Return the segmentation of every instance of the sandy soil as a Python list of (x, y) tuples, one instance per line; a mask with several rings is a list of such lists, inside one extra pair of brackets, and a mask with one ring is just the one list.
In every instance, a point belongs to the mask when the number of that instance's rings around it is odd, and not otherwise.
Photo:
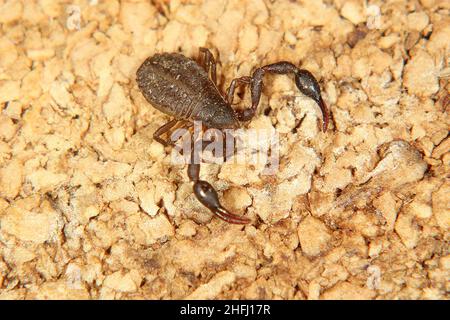
[[(444, 0), (348, 1), (229, 0), (185, 1), (52, 1), (0, 1), (0, 230), (0, 299), (180, 299), (446, 299), (450, 288), (449, 275), (450, 180), (449, 89), (450, 2)], [(289, 76), (267, 76), (258, 115), (247, 127), (275, 129), (280, 133), (280, 169), (275, 176), (262, 176), (259, 167), (232, 163), (203, 165), (201, 176), (215, 185), (225, 206), (252, 219), (248, 226), (231, 225), (213, 217), (195, 198), (184, 166), (171, 166), (170, 151), (152, 140), (153, 132), (170, 118), (148, 105), (136, 86), (135, 71), (146, 58), (154, 53), (178, 51), (195, 58), (201, 45), (210, 48), (220, 57), (219, 76), (224, 89), (234, 77), (248, 75), (255, 67), (285, 59), (309, 70), (319, 79), (333, 119), (326, 134), (320, 131), (321, 114), (314, 102), (300, 94)]]

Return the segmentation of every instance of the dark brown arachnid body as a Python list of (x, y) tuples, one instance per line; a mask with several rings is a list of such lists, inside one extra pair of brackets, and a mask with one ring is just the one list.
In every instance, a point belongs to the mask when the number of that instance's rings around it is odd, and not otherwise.
[[(326, 131), (328, 124), (328, 112), (325, 104), (321, 96), (319, 85), (314, 77), (309, 71), (298, 68), (290, 62), (283, 61), (257, 68), (251, 77), (245, 76), (232, 80), (225, 97), (220, 93), (216, 84), (216, 64), (213, 56), (207, 48), (200, 48), (200, 52), (203, 56), (201, 65), (189, 58), (177, 53), (163, 53), (147, 58), (137, 71), (137, 83), (144, 97), (157, 109), (175, 118), (161, 127), (154, 134), (154, 139), (165, 146), (171, 144), (162, 139), (161, 135), (169, 131), (179, 120), (189, 123), (200, 120), (205, 127), (218, 129), (235, 128), (240, 127), (242, 122), (249, 121), (255, 115), (262, 91), (262, 80), (265, 73), (286, 74), (290, 73), (294, 75), (297, 88), (305, 95), (313, 99), (321, 109), (323, 117), (323, 131)], [(236, 224), (245, 224), (251, 221), (246, 218), (230, 213), (220, 204), (216, 190), (207, 182), (199, 179), (200, 165), (192, 161), (188, 166), (188, 176), (194, 183), (194, 193), (198, 200), (220, 218), (228, 222)], [(252, 107), (242, 110), (233, 110), (232, 105), (234, 92), (238, 84), (250, 85)]]

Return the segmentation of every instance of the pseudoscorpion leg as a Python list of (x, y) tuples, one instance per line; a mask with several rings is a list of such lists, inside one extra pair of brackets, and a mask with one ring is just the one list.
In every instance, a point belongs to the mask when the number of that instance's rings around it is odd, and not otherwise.
[(214, 84), (217, 85), (216, 64), (214, 57), (209, 49), (200, 46), (199, 50), (201, 54), (205, 54), (202, 60), (202, 65), (204, 68), (206, 72), (211, 74), (211, 78)]
[(155, 131), (153, 135), (153, 139), (157, 141), (163, 145), (163, 146), (167, 146), (171, 143), (169, 143), (161, 138), (161, 134), (162, 135), (170, 130), (178, 121), (179, 120), (174, 119), (163, 125)]

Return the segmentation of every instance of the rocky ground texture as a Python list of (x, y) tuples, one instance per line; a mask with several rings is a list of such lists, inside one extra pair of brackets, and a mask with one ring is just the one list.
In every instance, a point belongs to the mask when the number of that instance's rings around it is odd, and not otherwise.
[[(0, 0), (0, 235), (0, 299), (183, 299), (446, 299), (449, 289), (450, 166), (449, 109), (450, 2), (443, 0), (347, 0), (278, 0), (106, 1)], [(276, 129), (280, 136), (280, 168), (274, 176), (263, 176), (258, 166), (232, 163), (203, 165), (201, 175), (219, 190), (224, 206), (253, 220), (246, 226), (231, 225), (213, 217), (195, 198), (184, 166), (170, 164), (170, 148), (165, 149), (151, 138), (154, 131), (170, 118), (148, 105), (136, 86), (135, 72), (145, 58), (157, 52), (177, 51), (196, 58), (200, 46), (210, 47), (222, 63), (218, 67), (222, 90), (236, 76), (249, 75), (255, 67), (285, 59), (311, 71), (321, 82), (324, 98), (332, 111), (329, 131), (320, 132), (321, 114), (315, 103), (298, 92), (290, 76), (266, 76), (264, 93), (258, 115), (247, 127)]]

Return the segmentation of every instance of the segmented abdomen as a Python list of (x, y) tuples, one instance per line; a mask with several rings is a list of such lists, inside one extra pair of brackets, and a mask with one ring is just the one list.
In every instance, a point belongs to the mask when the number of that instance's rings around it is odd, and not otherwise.
[(194, 61), (179, 54), (171, 53), (164, 53), (155, 55), (147, 59), (139, 68), (137, 72), (137, 83), (144, 96), (154, 107), (163, 112), (180, 119), (189, 119), (196, 110), (201, 107), (202, 101), (204, 94), (208, 90), (215, 89), (210, 81), (206, 72)]

